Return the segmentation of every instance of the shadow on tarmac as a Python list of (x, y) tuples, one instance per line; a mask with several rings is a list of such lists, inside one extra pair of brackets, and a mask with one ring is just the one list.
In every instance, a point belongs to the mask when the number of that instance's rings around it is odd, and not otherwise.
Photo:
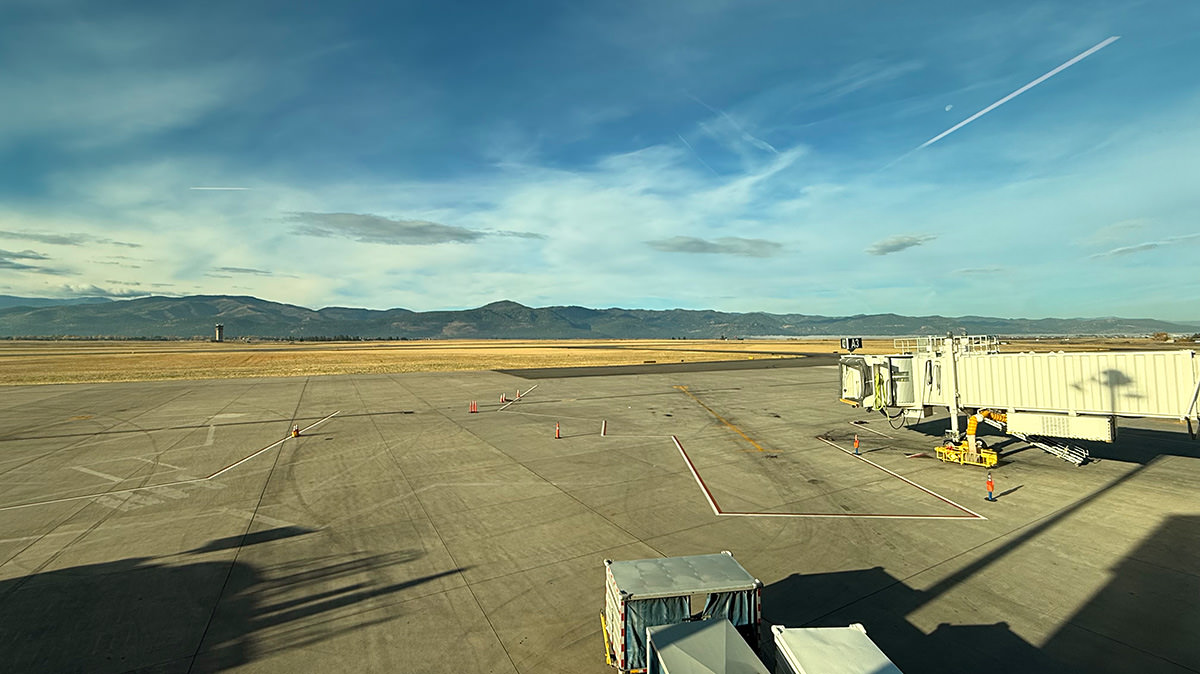
[[(1070, 443), (1086, 449), (1093, 460), (1113, 460), (1144, 465), (1161, 455), (1200, 458), (1200, 440), (1192, 440), (1183, 426), (1178, 432), (1164, 430), (1121, 426), (1119, 421), (1115, 443), (1106, 443), (1071, 439)], [(1000, 451), (1002, 458), (1036, 448), (990, 427), (980, 426), (979, 435), (991, 448)], [(929, 435), (933, 443), (940, 442), (945, 432), (950, 429), (949, 417), (942, 417), (907, 426), (911, 430)]]
[[(867, 569), (808, 575), (795, 574), (763, 589), (763, 608), (765, 621), (790, 627), (843, 627), (852, 623), (862, 623), (873, 641), (903, 671), (930, 674), (958, 674), (975, 671), (1020, 672), (1071, 672), (1013, 633), (1005, 622), (980, 625), (952, 625), (944, 623), (927, 635), (905, 619), (932, 598), (925, 593), (908, 587), (879, 567)], [(824, 616), (812, 617), (811, 612), (825, 610)]]
[(1021, 489), (1025, 485), (1021, 484), (1006, 490), (995, 495), (995, 498), (998, 500), (1003, 497), (1013, 493)]
[[(63, 568), (0, 582), (0, 659), (6, 672), (213, 672), (241, 666), (273, 653), (309, 646), (351, 631), (393, 619), (404, 609), (376, 610), (364, 603), (464, 571), (457, 568), (382, 585), (377, 578), (403, 576), (387, 570), (424, 556), (414, 551), (380, 555), (338, 555), (301, 559), (265, 568), (239, 561), (187, 560), (190, 556), (237, 547), (226, 539), (219, 539), (193, 551), (163, 558), (133, 557), (117, 561)], [(260, 540), (247, 539), (247, 544), (307, 534), (295, 526), (263, 532)]]
[(315, 530), (297, 526), (286, 526), (272, 529), (248, 533), (244, 535), (237, 535), (213, 540), (201, 547), (188, 551), (189, 554), (198, 554), (236, 548), (264, 542), (273, 541), (311, 533)]
[[(763, 589), (764, 621), (791, 627), (830, 627), (862, 622), (868, 634), (902, 671), (934, 674), (985, 671), (1042, 673), (1093, 672), (1171, 672), (1200, 671), (1200, 608), (1194, 600), (1200, 595), (1200, 580), (1191, 561), (1200, 557), (1200, 516), (1170, 516), (1111, 571), (1111, 579), (1057, 629), (1040, 648), (1013, 632), (1006, 622), (960, 625), (941, 623), (928, 635), (908, 621), (907, 617), (1012, 549), (1006, 545), (961, 572), (927, 590), (912, 589), (880, 567), (820, 574), (794, 574)], [(1008, 612), (1000, 603), (997, 618)], [(764, 624), (765, 644), (772, 637)]]

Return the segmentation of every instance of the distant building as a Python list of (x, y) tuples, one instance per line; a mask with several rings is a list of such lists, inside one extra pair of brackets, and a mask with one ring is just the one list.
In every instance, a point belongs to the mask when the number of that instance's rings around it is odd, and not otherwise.
[(224, 336), (224, 324), (215, 324), (215, 342), (223, 342)]

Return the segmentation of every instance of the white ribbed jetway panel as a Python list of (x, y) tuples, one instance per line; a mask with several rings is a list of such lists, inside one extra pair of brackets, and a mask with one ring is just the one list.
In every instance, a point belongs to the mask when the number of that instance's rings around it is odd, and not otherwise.
[(1200, 360), (1192, 350), (1151, 352), (957, 354), (957, 370), (961, 403), (964, 408), (970, 407), (1083, 414), (1171, 418), (1196, 417), (1196, 410), (1192, 405), (1200, 377)]

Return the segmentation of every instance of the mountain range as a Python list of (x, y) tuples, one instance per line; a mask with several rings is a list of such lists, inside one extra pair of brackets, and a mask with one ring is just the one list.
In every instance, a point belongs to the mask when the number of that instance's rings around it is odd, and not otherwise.
[[(215, 324), (224, 324), (226, 339), (251, 338), (309, 339), (424, 339), (703, 338), (771, 336), (897, 336), (954, 333), (1009, 335), (1140, 335), (1161, 332), (1190, 334), (1200, 330), (1200, 323), (1176, 323), (1151, 319), (1099, 318), (1012, 319), (978, 316), (945, 317), (880, 314), (837, 317), (799, 314), (733, 313), (704, 310), (593, 309), (576, 306), (531, 308), (511, 301), (500, 301), (468, 310), (416, 312), (405, 309), (376, 310), (336, 307), (315, 310), (246, 296), (201, 295), (182, 297), (154, 297), (109, 301), (92, 298), (79, 304), (3, 296), (0, 300), (0, 338), (39, 337), (210, 338)], [(8, 304), (29, 299), (25, 305)]]
[(93, 303), (104, 303), (114, 301), (106, 297), (83, 297), (64, 299), (22, 297), (9, 295), (0, 295), (0, 309), (12, 307), (38, 307)]

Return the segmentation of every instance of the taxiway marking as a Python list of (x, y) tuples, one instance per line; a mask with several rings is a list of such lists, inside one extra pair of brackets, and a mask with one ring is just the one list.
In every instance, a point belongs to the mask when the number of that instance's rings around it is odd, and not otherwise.
[[(183, 485), (188, 484), (198, 484), (212, 488), (223, 488), (209, 481), (235, 468), (265, 452), (281, 445), (291, 437), (285, 437), (244, 458), (221, 469), (208, 476), (202, 478), (184, 479), (171, 482), (83, 495), (1, 506), (0, 511), (4, 511), (88, 499), (103, 499), (106, 505), (115, 500), (108, 497), (116, 495)], [(311, 429), (338, 415), (338, 410), (326, 417), (315, 422), (300, 431), (301, 435)], [(127, 503), (122, 501), (120, 505), (110, 505), (124, 510)], [(137, 497), (130, 499), (136, 501), (144, 501), (147, 497)], [(149, 499), (154, 503), (159, 503), (154, 499)]]
[(726, 511), (720, 508), (711, 490), (704, 481), (695, 465), (676, 436), (672, 435), (671, 438), (684, 460), (715, 515), (719, 517), (764, 517), (787, 518), (831, 518), (854, 519), (896, 519), (945, 520), (949, 519), (974, 520), (987, 518), (905, 478), (871, 461), (864, 459), (868, 463), (968, 514), (962, 515), (922, 515), (879, 513), (832, 513), (812, 512), (800, 513), (772, 512)]
[(258, 521), (276, 527), (292, 527), (297, 526), (295, 523), (280, 519), (275, 518), (259, 513), (255, 513), (229, 508), (224, 508), (220, 511), (247, 521)]
[(884, 433), (873, 429), (863, 424), (856, 423), (855, 421), (848, 421), (847, 423), (857, 428), (879, 435), (888, 439), (894, 439), (893, 437), (888, 435)]
[(80, 472), (104, 479), (115, 483), (123, 481), (125, 478), (115, 476), (80, 466), (75, 466), (71, 468), (76, 471)]
[(760, 452), (765, 452), (766, 450), (739, 428), (727, 420), (704, 403), (688, 390), (687, 386), (682, 385), (678, 385), (673, 388), (678, 389), (691, 398), (724, 425), (738, 434), (756, 449)]
[(176, 466), (159, 461), (142, 457), (133, 457), (135, 460), (147, 463), (164, 467), (169, 469), (176, 470), (182, 470), (181, 467)]
[(531, 391), (537, 388), (538, 384), (535, 384), (523, 393), (518, 392), (517, 397), (514, 399), (501, 406), (497, 411), (502, 411), (517, 402), (521, 400), (524, 396), (528, 395)]
[(987, 519), (987, 518), (915, 482), (863, 456), (843, 447), (832, 441), (822, 438), (816, 438), (824, 443), (836, 448), (846, 454), (875, 467), (936, 498), (962, 511), (970, 514), (972, 519)]

